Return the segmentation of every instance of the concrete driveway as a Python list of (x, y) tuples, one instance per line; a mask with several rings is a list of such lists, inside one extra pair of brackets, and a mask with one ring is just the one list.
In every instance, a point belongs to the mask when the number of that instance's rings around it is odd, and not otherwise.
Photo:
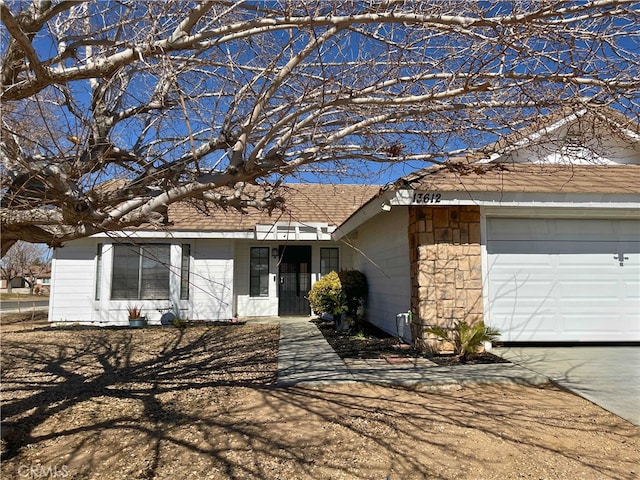
[(640, 347), (632, 346), (582, 346), (566, 347), (558, 346), (556, 347), (510, 347), (494, 348), (492, 352), (514, 363), (546, 376), (555, 383), (594, 403), (639, 427), (640, 425)]

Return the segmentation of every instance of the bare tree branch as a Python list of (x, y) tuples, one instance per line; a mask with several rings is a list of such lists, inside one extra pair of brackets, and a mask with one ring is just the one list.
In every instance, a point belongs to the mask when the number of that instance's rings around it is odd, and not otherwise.
[[(221, 208), (272, 208), (278, 203), (277, 184), (301, 172), (359, 176), (360, 161), (372, 164), (409, 162), (416, 167), (478, 150), (535, 121), (540, 115), (559, 108), (598, 111), (607, 105), (638, 122), (640, 106), (640, 4), (630, 0), (601, 0), (589, 2), (464, 2), (449, 0), (414, 2), (320, 2), (304, 0), (261, 3), (215, 0), (193, 4), (178, 1), (92, 2), (0, 2), (2, 24), (7, 33), (0, 59), (0, 98), (3, 104), (0, 155), (2, 162), (2, 252), (19, 239), (57, 244), (73, 238), (150, 223), (161, 227), (168, 204), (193, 198)], [(262, 185), (264, 196), (248, 195), (246, 185)]]

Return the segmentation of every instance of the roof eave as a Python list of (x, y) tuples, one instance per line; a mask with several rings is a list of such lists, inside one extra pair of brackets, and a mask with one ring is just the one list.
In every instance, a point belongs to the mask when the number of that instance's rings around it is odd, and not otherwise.
[(389, 190), (369, 202), (338, 227), (331, 237), (337, 241), (347, 236), (367, 221), (380, 214), (384, 215), (386, 209), (415, 206), (456, 206), (471, 205), (484, 207), (519, 208), (541, 208), (560, 209), (564, 208), (579, 209), (598, 209), (636, 211), (640, 210), (640, 201), (637, 193), (583, 193), (573, 192), (569, 193), (557, 192), (553, 193), (545, 192), (505, 192), (501, 191), (479, 192), (462, 191), (442, 192), (437, 202), (417, 202), (415, 196), (423, 191), (404, 189), (402, 190)]
[(341, 224), (340, 224), (332, 234), (332, 238), (337, 241), (341, 239), (378, 214), (388, 212), (395, 204), (396, 191), (391, 189), (382, 192), (375, 196), (357, 210)]

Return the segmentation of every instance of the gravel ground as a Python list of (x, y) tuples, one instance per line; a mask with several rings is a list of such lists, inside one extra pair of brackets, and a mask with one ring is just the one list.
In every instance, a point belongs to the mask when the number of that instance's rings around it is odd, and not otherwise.
[[(321, 333), (334, 350), (342, 359), (425, 358), (434, 363), (441, 366), (452, 366), (461, 364), (460, 358), (453, 353), (436, 354), (421, 352), (407, 344), (400, 343), (397, 338), (388, 334), (369, 323), (365, 323), (360, 332), (356, 335), (351, 331), (336, 331), (333, 321), (316, 319), (314, 322)], [(479, 352), (468, 356), (465, 363), (470, 364), (510, 363), (509, 361), (488, 352)]]
[(523, 386), (468, 387), (450, 386), (410, 389), (363, 385), (337, 385), (313, 388), (276, 388), (278, 326), (252, 325), (128, 330), (71, 329), (67, 330), (34, 329), (21, 325), (2, 334), (2, 405), (3, 437), (2, 478), (145, 479), (508, 479), (636, 479), (640, 474), (640, 430), (585, 400), (550, 386), (539, 388)]

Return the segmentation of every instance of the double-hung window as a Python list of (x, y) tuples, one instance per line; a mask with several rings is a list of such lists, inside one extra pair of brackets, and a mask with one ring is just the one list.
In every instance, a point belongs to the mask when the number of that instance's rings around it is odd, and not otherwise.
[(338, 272), (339, 268), (339, 248), (320, 248), (320, 271), (321, 275), (325, 275), (333, 271)]
[(102, 275), (102, 264), (103, 244), (99, 243), (97, 246), (96, 259), (96, 273), (95, 298), (96, 302), (100, 300), (101, 291)]
[(183, 244), (182, 247), (181, 272), (180, 293), (180, 300), (189, 300), (189, 288), (190, 282), (189, 278), (190, 274), (190, 264), (191, 248), (189, 244)]
[(269, 293), (269, 247), (252, 247), (250, 251), (250, 297), (268, 297)]
[(142, 300), (164, 300), (169, 299), (170, 253), (170, 244), (149, 244), (143, 245), (119, 244), (114, 246), (111, 298), (115, 300), (123, 299)]

